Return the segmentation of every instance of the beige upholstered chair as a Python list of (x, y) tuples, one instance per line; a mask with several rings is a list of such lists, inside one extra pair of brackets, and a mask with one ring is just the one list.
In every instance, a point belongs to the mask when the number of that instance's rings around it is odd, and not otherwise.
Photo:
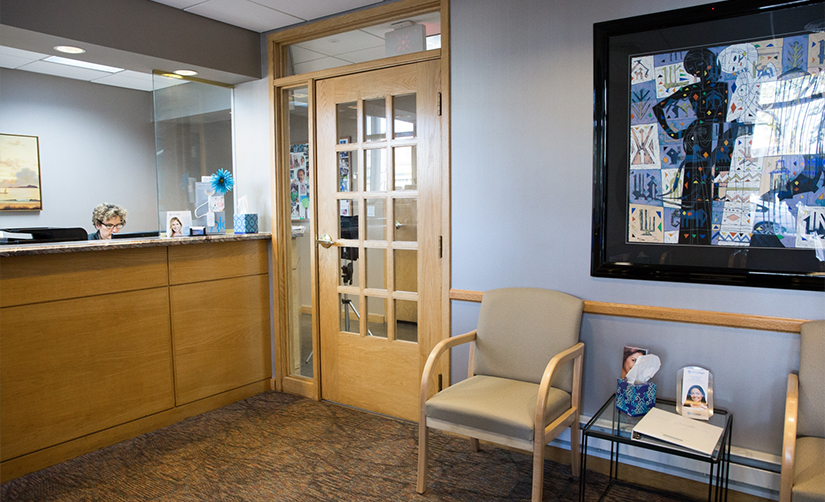
[(801, 336), (799, 374), (790, 374), (788, 380), (779, 502), (825, 502), (825, 320), (807, 322), (802, 325)]
[[(544, 446), (567, 427), (571, 427), (571, 466), (574, 477), (579, 475), (579, 405), (581, 397), (581, 376), (584, 346), (579, 340), (583, 301), (562, 292), (532, 288), (506, 288), (484, 292), (476, 330), (440, 342), (433, 350), (425, 366), (421, 385), (419, 434), (418, 493), (424, 493), (428, 483), (428, 428), (440, 429), (471, 437), (471, 446), (477, 451), (479, 439), (528, 451), (533, 453), (532, 501), (541, 501), (543, 490)], [(474, 341), (470, 348), (469, 378), (447, 388), (428, 399), (428, 392), (438, 358), (453, 346)]]

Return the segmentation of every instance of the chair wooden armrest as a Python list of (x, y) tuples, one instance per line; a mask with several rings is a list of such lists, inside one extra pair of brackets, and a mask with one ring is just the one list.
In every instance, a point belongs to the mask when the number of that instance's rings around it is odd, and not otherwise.
[(797, 431), (798, 401), (798, 392), (799, 382), (797, 374), (789, 374), (788, 379), (785, 412), (780, 485), (779, 496), (779, 502), (790, 502), (791, 500), (794, 477), (794, 462)]
[(434, 347), (427, 359), (423, 372), (420, 394), (419, 415), (419, 445), (418, 468), (418, 477), (416, 489), (418, 493), (424, 493), (427, 485), (428, 476), (427, 471), (428, 455), (427, 444), (428, 438), (426, 420), (426, 402), (431, 379), (435, 369), (438, 359), (448, 350), (455, 346), (474, 341), (476, 339), (477, 329), (470, 332), (443, 340)]
[(538, 425), (543, 423), (546, 410), (548, 394), (550, 389), (552, 380), (555, 372), (558, 367), (571, 360), (576, 359), (574, 370), (574, 381), (572, 391), (571, 409), (577, 409), (579, 404), (576, 399), (578, 396), (578, 387), (580, 387), (581, 361), (584, 349), (584, 343), (580, 342), (575, 345), (558, 354), (551, 359), (546, 367), (540, 385), (536, 413), (536, 430), (539, 430)]
[(428, 397), (428, 390), (438, 359), (448, 350), (456, 346), (476, 340), (477, 329), (470, 332), (443, 340), (435, 346), (429, 355), (423, 370), (420, 394), (420, 417), (422, 425), (425, 421), (425, 404)]

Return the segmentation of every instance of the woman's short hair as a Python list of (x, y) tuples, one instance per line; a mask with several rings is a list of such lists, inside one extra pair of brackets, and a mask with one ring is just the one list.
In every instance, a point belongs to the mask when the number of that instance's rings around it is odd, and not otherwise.
[(125, 226), (127, 211), (118, 205), (106, 203), (102, 203), (93, 208), (92, 221), (95, 226), (103, 224), (107, 220), (113, 217), (119, 217), (121, 221)]

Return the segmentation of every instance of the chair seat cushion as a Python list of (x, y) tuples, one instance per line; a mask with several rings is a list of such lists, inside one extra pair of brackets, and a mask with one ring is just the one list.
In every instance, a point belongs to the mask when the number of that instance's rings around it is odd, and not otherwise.
[[(459, 424), (481, 430), (529, 441), (533, 440), (533, 426), (538, 395), (539, 385), (534, 383), (489, 376), (477, 375), (451, 386), (435, 395), (426, 402), (425, 414), (429, 418)], [(557, 418), (571, 406), (571, 396), (565, 391), (551, 387), (548, 398), (548, 410), (545, 416), (545, 426)]]
[(825, 438), (811, 437), (797, 437), (794, 464), (794, 483), (792, 493), (792, 502), (825, 502), (825, 469), (823, 465), (825, 461)]

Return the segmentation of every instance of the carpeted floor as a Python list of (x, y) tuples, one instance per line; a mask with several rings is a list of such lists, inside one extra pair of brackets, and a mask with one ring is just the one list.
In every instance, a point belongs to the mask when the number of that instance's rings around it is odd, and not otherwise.
[[(329, 403), (273, 392), (268, 392), (10, 481), (0, 486), (0, 500), (41, 502), (60, 501), (369, 501), (505, 501), (530, 499), (532, 456), (484, 445), (480, 452), (471, 452), (467, 440), (435, 431), (431, 432), (430, 486), (423, 496), (415, 492), (417, 452), (417, 424), (384, 417)], [(546, 461), (544, 500), (578, 501), (578, 480), (571, 477), (569, 466)], [(672, 500), (654, 494), (639, 492), (616, 486), (606, 500), (655, 502)], [(594, 500), (606, 484), (606, 476), (588, 471), (588, 500)]]

